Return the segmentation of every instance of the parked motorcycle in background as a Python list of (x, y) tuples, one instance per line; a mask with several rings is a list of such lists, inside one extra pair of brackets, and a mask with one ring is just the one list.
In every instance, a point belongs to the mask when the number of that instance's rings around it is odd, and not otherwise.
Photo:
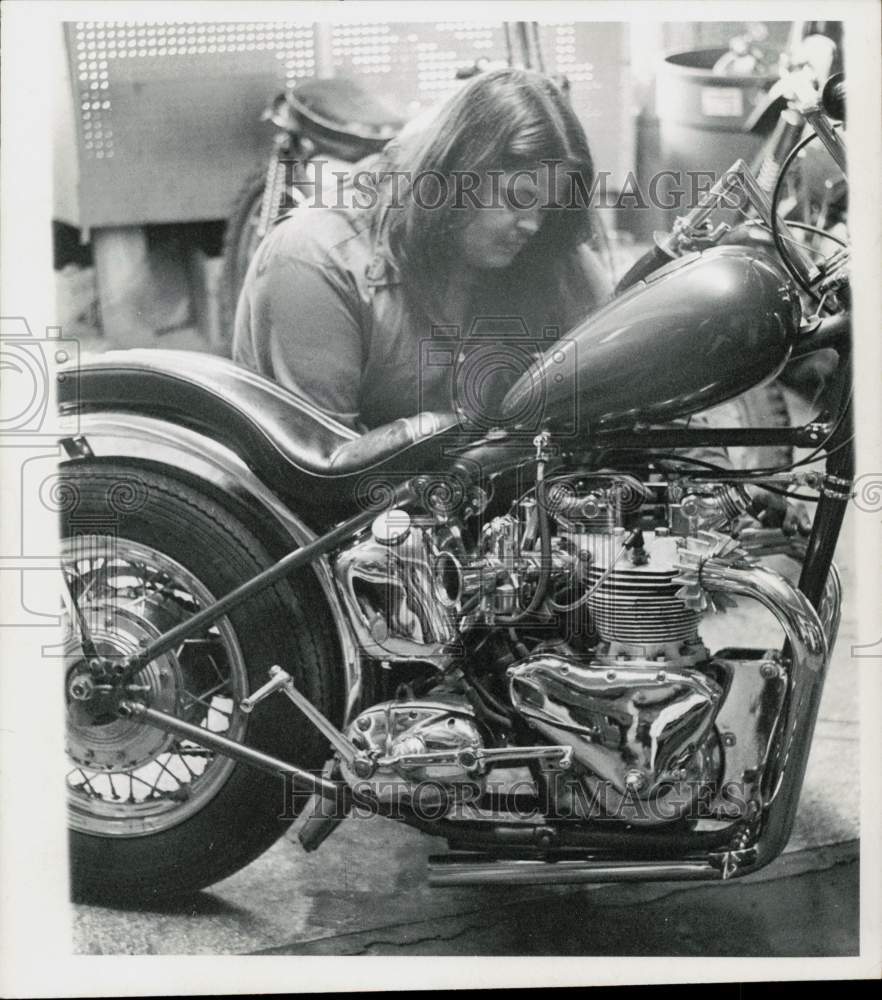
[(380, 151), (404, 126), (404, 118), (364, 86), (363, 82), (343, 76), (308, 80), (275, 97), (262, 116), (277, 129), (269, 162), (245, 182), (227, 224), (224, 245), (224, 265), (220, 288), (221, 327), (226, 344), (231, 347), (236, 305), (250, 260), (272, 223), (289, 209), (305, 204), (324, 191), (329, 204), (334, 204), (337, 180), (333, 172), (350, 173), (358, 162)]

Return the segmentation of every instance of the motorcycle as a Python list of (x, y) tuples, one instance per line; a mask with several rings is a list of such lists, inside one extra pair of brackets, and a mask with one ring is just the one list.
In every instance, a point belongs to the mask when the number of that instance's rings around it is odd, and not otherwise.
[[(841, 588), (832, 557), (853, 485), (848, 249), (817, 262), (807, 258), (743, 163), (677, 225), (664, 249), (639, 261), (622, 293), (523, 368), (491, 422), (453, 412), (420, 414), (358, 435), (266, 380), (217, 357), (162, 351), (107, 352), (67, 370), (58, 387), (63, 420), (62, 552), (70, 619), (65, 674), (72, 875), (78, 897), (126, 901), (194, 891), (238, 871), (271, 845), (297, 816), (302, 847), (315, 851), (347, 818), (367, 811), (447, 840), (448, 854), (430, 860), (431, 885), (732, 880), (767, 866), (784, 849), (791, 832), (840, 611)], [(821, 412), (801, 427), (715, 427), (685, 419), (772, 379), (790, 359), (828, 348), (841, 358)], [(788, 543), (774, 529), (746, 529), (754, 485), (817, 502), (796, 585), (763, 561)], [(702, 624), (738, 597), (770, 610), (787, 638), (781, 651), (735, 646), (711, 652), (702, 641)], [(725, 244), (709, 216), (739, 184), (769, 228), (773, 248)], [(730, 468), (694, 457), (696, 448), (784, 445), (812, 449), (787, 467)], [(844, 170), (845, 150), (830, 101), (801, 105), (801, 114)], [(481, 364), (450, 376), (468, 394), (487, 372)], [(807, 316), (800, 295), (820, 300)], [(824, 471), (805, 468), (823, 456)]]
[(220, 288), (221, 327), (231, 343), (237, 301), (250, 260), (272, 223), (287, 211), (309, 201), (322, 181), (319, 170), (328, 182), (322, 185), (333, 196), (335, 171), (343, 174), (360, 169), (356, 165), (373, 157), (403, 128), (405, 119), (355, 78), (339, 76), (307, 80), (276, 96), (261, 117), (277, 129), (269, 161), (244, 182), (225, 228), (223, 273)]

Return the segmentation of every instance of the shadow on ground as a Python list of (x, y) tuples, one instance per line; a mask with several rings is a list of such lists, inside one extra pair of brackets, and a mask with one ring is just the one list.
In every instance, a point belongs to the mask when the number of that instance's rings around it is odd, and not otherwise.
[(640, 899), (646, 890), (609, 886), (593, 891), (578, 891), (551, 898), (523, 900), (487, 910), (330, 937), (264, 950), (260, 954), (291, 955), (445, 955), (480, 956), (513, 955), (783, 957), (850, 956), (859, 954), (859, 867), (856, 844), (841, 845), (829, 868), (791, 872), (779, 878), (673, 891), (659, 898)]

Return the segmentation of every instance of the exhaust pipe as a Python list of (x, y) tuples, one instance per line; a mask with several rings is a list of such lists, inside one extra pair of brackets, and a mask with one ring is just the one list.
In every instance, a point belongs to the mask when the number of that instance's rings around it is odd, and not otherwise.
[(434, 887), (445, 887), (469, 885), (540, 885), (594, 883), (613, 883), (627, 881), (706, 881), (723, 879), (723, 871), (708, 862), (702, 861), (672, 862), (668, 861), (610, 862), (575, 860), (548, 861), (544, 860), (511, 860), (489, 861), (485, 858), (475, 860), (447, 859), (444, 855), (429, 858), (428, 871), (428, 884)]
[(840, 616), (841, 586), (835, 566), (831, 566), (818, 613), (805, 596), (780, 575), (762, 566), (734, 566), (712, 557), (701, 565), (701, 583), (707, 590), (725, 592), (757, 600), (773, 613), (786, 634), (789, 664), (787, 697), (764, 777), (765, 802), (751, 830), (742, 829), (730, 848), (708, 852), (704, 860), (689, 859), (658, 861), (567, 860), (467, 858), (455, 855), (430, 857), (427, 880), (431, 886), (608, 883), (631, 881), (719, 881), (751, 874), (778, 857), (789, 840), (811, 745), (830, 649), (835, 641)]

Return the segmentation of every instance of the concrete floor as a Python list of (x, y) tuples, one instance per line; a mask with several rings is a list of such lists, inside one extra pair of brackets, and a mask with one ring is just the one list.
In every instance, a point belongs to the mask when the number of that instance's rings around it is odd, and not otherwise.
[[(848, 520), (839, 548), (845, 595), (842, 625), (830, 669), (794, 833), (785, 856), (747, 880), (716, 886), (636, 885), (559, 888), (462, 887), (436, 890), (425, 885), (426, 858), (444, 852), (445, 843), (380, 818), (349, 820), (313, 855), (284, 838), (244, 871), (185, 900), (151, 909), (124, 910), (82, 905), (75, 906), (75, 950), (88, 954), (479, 954), (558, 955), (591, 954), (759, 956), (857, 954), (858, 942), (858, 855), (859, 817), (857, 692), (851, 648), (858, 640), (855, 616), (849, 603), (851, 527)], [(779, 632), (770, 615), (744, 605), (722, 618), (706, 620), (702, 633), (711, 649), (735, 642), (763, 647), (779, 644)]]

